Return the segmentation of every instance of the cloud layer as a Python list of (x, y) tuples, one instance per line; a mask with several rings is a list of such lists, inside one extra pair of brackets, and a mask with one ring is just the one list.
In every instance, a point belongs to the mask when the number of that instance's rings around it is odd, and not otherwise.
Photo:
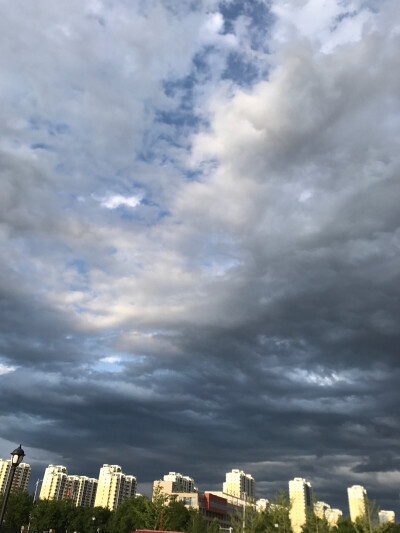
[(170, 469), (194, 476), (199, 488), (220, 488), (226, 471), (239, 466), (256, 476), (259, 497), (269, 497), (295, 475), (309, 478), (320, 498), (347, 511), (346, 486), (358, 482), (385, 508), (398, 510), (399, 454), (398, 348), (400, 215), (399, 148), (399, 7), (396, 2), (327, 1), (275, 2), (181, 2), (179, 8), (169, 2), (57, 2), (57, 9), (45, 2), (17, 1), (1, 9), (3, 118), (0, 123), (0, 234), (2, 239), (0, 290), (0, 399), (3, 434), (0, 450), (4, 457), (14, 442), (23, 442), (38, 478), (49, 461), (67, 465), (69, 472), (96, 475), (100, 464), (116, 462), (137, 476), (142, 491)]

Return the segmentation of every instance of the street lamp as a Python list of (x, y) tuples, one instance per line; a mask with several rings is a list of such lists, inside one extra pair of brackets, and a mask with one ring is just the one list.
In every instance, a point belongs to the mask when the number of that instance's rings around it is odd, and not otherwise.
[(20, 465), (25, 455), (24, 451), (20, 446), (14, 450), (11, 454), (11, 469), (8, 480), (4, 495), (3, 506), (0, 515), (0, 529), (2, 524), (8, 500), (8, 499), (12, 484), (16, 468)]

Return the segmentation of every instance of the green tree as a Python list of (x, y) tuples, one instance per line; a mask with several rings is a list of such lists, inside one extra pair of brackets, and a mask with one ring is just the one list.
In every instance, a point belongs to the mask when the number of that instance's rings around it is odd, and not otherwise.
[(109, 527), (110, 533), (128, 533), (136, 529), (154, 529), (154, 508), (153, 504), (149, 498), (145, 496), (138, 496), (136, 497), (128, 498), (117, 507), (113, 512), (109, 522)]
[(334, 529), (336, 533), (356, 533), (353, 522), (351, 521), (350, 517), (340, 517)]
[(207, 533), (207, 524), (201, 512), (197, 509), (190, 508), (189, 511), (189, 518), (186, 530), (185, 529), (186, 533)]
[(91, 507), (77, 507), (74, 515), (69, 524), (71, 530), (80, 532), (81, 533), (97, 533), (97, 529), (101, 533), (107, 533), (109, 530), (109, 521), (113, 513), (108, 508), (98, 507), (93, 508)]
[(185, 531), (188, 527), (189, 522), (190, 518), (190, 514), (184, 503), (180, 501), (173, 500), (164, 508), (163, 525), (163, 530), (168, 531)]
[(158, 484), (153, 490), (152, 503), (151, 512), (149, 515), (149, 529), (158, 530), (160, 523), (162, 514), (164, 514), (165, 506), (169, 499), (169, 496), (164, 493), (162, 487)]
[(207, 533), (220, 533), (220, 527), (219, 522), (217, 518), (214, 518), (208, 525), (207, 529)]
[(379, 518), (378, 514), (380, 509), (375, 500), (369, 500), (366, 495), (364, 499), (365, 507), (365, 514), (358, 517), (354, 523), (354, 527), (357, 533), (374, 533), (378, 529), (379, 523)]
[(79, 511), (71, 499), (61, 500), (62, 501), (50, 500), (39, 500), (35, 503), (31, 512), (31, 525), (32, 529), (45, 530), (53, 529), (57, 532), (64, 532), (73, 530), (73, 524)]
[[(29, 522), (29, 518), (33, 505), (33, 497), (25, 491), (19, 490), (10, 492), (3, 524), (8, 528), (14, 528), (18, 529), (23, 525), (27, 525)], [(0, 508), (2, 507), (4, 499), (4, 493), (0, 497)]]
[(312, 509), (308, 508), (306, 514), (306, 521), (302, 528), (302, 533), (329, 533), (330, 529), (327, 519), (324, 517), (320, 518)]
[(276, 493), (270, 505), (268, 512), (270, 519), (268, 523), (268, 531), (275, 531), (275, 533), (292, 533), (290, 515), (291, 503), (285, 491), (282, 489)]

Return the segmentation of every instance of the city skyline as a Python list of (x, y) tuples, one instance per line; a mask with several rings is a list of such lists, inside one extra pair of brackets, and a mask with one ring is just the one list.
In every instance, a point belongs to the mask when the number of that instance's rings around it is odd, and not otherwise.
[(21, 441), (32, 469), (30, 491), (48, 464), (68, 465), (68, 472), (97, 476), (99, 464), (119, 465), (138, 476), (139, 490), (149, 495), (153, 481), (165, 470), (190, 473), (199, 488), (220, 490), (220, 482), (233, 467), (252, 474), (260, 495), (271, 495), (294, 477), (310, 480), (319, 500), (346, 510), (346, 487), (361, 486), (384, 508), (399, 513), (400, 455), (399, 449), (400, 307), (400, 79), (400, 2), (396, 0), (107, 0), (16, 0), (0, 4), (1, 59), (0, 186), (0, 457), (6, 457)]
[[(188, 475), (171, 471), (163, 475), (163, 479), (155, 479), (151, 485), (151, 489), (146, 491), (138, 491), (139, 484), (136, 475), (123, 473), (120, 465), (102, 464), (97, 478), (79, 474), (68, 474), (67, 466), (49, 464), (45, 469), (42, 479), (38, 478), (35, 483), (34, 498), (60, 500), (71, 497), (78, 505), (109, 507), (112, 511), (126, 498), (142, 493), (151, 498), (154, 490), (159, 488), (167, 494), (210, 492), (221, 497), (233, 496), (232, 501), (242, 504), (247, 501), (263, 508), (267, 502), (272, 503), (278, 491), (273, 494), (256, 494), (256, 480), (249, 474), (237, 468), (225, 473), (225, 480), (220, 483), (221, 491), (210, 486), (199, 488), (195, 486), (195, 480)], [(298, 533), (305, 521), (307, 509), (314, 507), (314, 511), (319, 517), (326, 516), (329, 523), (335, 523), (339, 516), (348, 516), (354, 521), (366, 512), (366, 497), (370, 501), (374, 501), (380, 511), (379, 516), (382, 521), (394, 521), (396, 510), (384, 510), (380, 503), (368, 498), (365, 487), (357, 485), (347, 488), (347, 505), (343, 508), (339, 509), (317, 498), (310, 481), (304, 478), (296, 477), (288, 482), (288, 487), (278, 487), (284, 490), (292, 504), (290, 516), (294, 533)], [(30, 463), (20, 463), (12, 489), (21, 488), (27, 491), (31, 468)], [(8, 476), (7, 463), (11, 462), (0, 458), (0, 479), (3, 490)], [(30, 479), (31, 486), (35, 480)]]

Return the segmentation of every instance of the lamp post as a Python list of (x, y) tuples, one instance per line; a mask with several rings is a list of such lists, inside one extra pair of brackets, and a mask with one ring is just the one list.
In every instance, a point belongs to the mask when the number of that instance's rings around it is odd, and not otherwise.
[(5, 490), (3, 503), (0, 515), (0, 529), (2, 524), (4, 517), (8, 500), (8, 499), (12, 484), (16, 468), (22, 461), (25, 455), (24, 451), (20, 446), (14, 450), (11, 454), (11, 468), (6, 488)]

